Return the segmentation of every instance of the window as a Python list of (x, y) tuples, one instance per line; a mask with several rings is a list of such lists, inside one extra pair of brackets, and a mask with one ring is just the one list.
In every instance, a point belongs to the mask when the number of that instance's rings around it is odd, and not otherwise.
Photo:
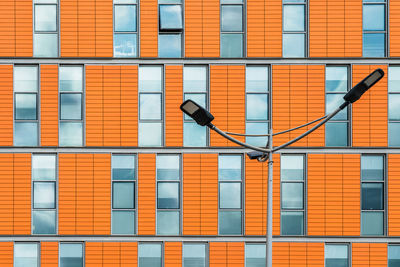
[(386, 57), (386, 0), (364, 0), (363, 3), (363, 57)]
[(400, 266), (400, 245), (388, 245), (388, 267), (396, 267)]
[(59, 99), (60, 113), (59, 146), (83, 146), (83, 106), (84, 99), (83, 98), (83, 66), (60, 66), (59, 71)]
[(390, 66), (388, 70), (389, 73), (388, 78), (389, 78), (388, 85), (388, 93), (389, 91), (388, 100), (388, 119), (389, 123), (388, 128), (388, 132), (389, 146), (400, 147), (400, 67), (394, 67)]
[(183, 267), (206, 267), (206, 244), (190, 243), (184, 243), (183, 246)]
[(162, 66), (140, 66), (139, 69), (139, 146), (156, 147), (162, 146), (163, 126), (162, 128), (163, 120), (162, 113), (163, 107), (163, 95), (162, 93), (163, 89)]
[(38, 146), (38, 90), (38, 66), (14, 66), (14, 146)]
[(123, 154), (125, 155), (112, 155), (112, 234), (135, 234), (135, 217), (136, 203), (135, 199), (136, 193), (136, 159), (135, 155)]
[(242, 155), (219, 155), (218, 162), (219, 195), (219, 235), (242, 235), (242, 159)]
[(306, 57), (306, 27), (307, 29), (306, 20), (306, 0), (283, 0), (283, 57)]
[(33, 190), (32, 211), (32, 234), (57, 234), (57, 225), (56, 221), (57, 215), (57, 174), (56, 165), (57, 167), (56, 159), (57, 159), (56, 155), (46, 154), (32, 154), (32, 186)]
[(137, 57), (137, 4), (136, 0), (114, 0), (114, 57)]
[[(207, 84), (207, 66), (185, 66), (183, 75), (184, 79), (183, 85), (184, 95), (184, 100), (191, 99), (206, 109), (208, 109)], [(207, 127), (203, 127), (197, 124), (195, 121), (185, 114), (184, 115), (184, 146), (191, 147), (202, 147), (207, 146)]]
[[(326, 114), (329, 114), (335, 110), (344, 102), (343, 97), (348, 91), (348, 66), (327, 66), (325, 70), (325, 89), (326, 93), (325, 106), (325, 110)], [(334, 116), (325, 126), (325, 145), (331, 147), (340, 147), (349, 145), (348, 128), (349, 130), (349, 109), (347, 107)]]
[(17, 242), (19, 243), (14, 243), (14, 267), (35, 267), (39, 266), (39, 243), (21, 243)]
[(248, 242), (245, 246), (245, 266), (248, 267), (265, 267), (266, 261), (265, 256), (266, 258), (266, 248), (265, 244), (250, 244)]
[(182, 33), (183, 29), (182, 8), (182, 0), (159, 0), (159, 25), (158, 48), (158, 56), (164, 58), (177, 58), (182, 57)]
[(304, 155), (282, 155), (281, 158), (281, 235), (304, 235), (304, 215), (305, 211), (304, 198), (304, 184), (305, 178), (304, 165)]
[(179, 235), (180, 231), (180, 178), (181, 174), (180, 167), (180, 155), (157, 155), (156, 164), (157, 190), (157, 235)]
[[(267, 66), (247, 66), (246, 69), (246, 134), (267, 134), (269, 131), (269, 79), (269, 70)], [(246, 137), (246, 142), (255, 146), (266, 147), (268, 139), (267, 137)]]
[(139, 243), (138, 247), (139, 263), (138, 267), (162, 267), (162, 245), (159, 243)]
[(60, 243), (59, 247), (60, 267), (83, 267), (83, 244), (81, 243)]
[(349, 265), (349, 246), (345, 244), (325, 244), (325, 267), (348, 267)]
[(34, 0), (34, 36), (33, 53), (34, 57), (57, 57), (58, 55), (58, 0)]
[(361, 218), (361, 235), (384, 235), (384, 211), (385, 207), (384, 202), (385, 189), (384, 182), (384, 156), (380, 155), (361, 155), (361, 201), (362, 205)]
[(243, 57), (243, 37), (244, 33), (243, 20), (243, 0), (221, 0), (221, 41), (220, 50), (221, 57), (236, 58)]

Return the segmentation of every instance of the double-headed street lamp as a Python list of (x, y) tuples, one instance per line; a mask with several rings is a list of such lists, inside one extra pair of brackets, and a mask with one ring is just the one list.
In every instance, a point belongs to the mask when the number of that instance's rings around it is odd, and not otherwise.
[[(331, 113), (313, 121), (297, 127), (273, 134), (272, 128), (269, 134), (261, 135), (249, 135), (238, 133), (223, 132), (210, 122), (215, 118), (212, 114), (190, 99), (181, 104), (180, 109), (198, 124), (202, 126), (206, 126), (213, 130), (225, 138), (241, 146), (254, 150), (254, 151), (248, 153), (249, 159), (256, 159), (261, 162), (268, 160), (268, 178), (267, 201), (267, 223), (266, 246), (266, 267), (272, 267), (272, 197), (273, 175), (273, 153), (278, 151), (298, 141), (311, 133), (323, 125), (338, 113), (350, 104), (356, 101), (370, 88), (384, 76), (384, 71), (381, 69), (376, 69), (349, 91), (344, 97), (344, 103)], [(319, 121), (314, 127), (286, 143), (274, 148), (272, 140), (274, 135), (282, 134), (304, 127)], [(248, 136), (268, 136), (268, 141), (267, 148), (257, 147), (240, 141), (229, 135)]]

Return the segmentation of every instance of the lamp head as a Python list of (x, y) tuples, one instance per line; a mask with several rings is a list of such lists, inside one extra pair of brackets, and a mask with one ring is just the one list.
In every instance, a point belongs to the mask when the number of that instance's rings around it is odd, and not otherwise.
[(189, 99), (184, 102), (180, 105), (180, 109), (186, 114), (194, 120), (198, 124), (202, 126), (206, 126), (207, 125), (214, 119), (213, 115), (206, 110), (201, 106), (195, 102)]
[(343, 97), (346, 102), (351, 103), (352, 103), (356, 101), (370, 88), (376, 83), (383, 77), (384, 77), (384, 72), (382, 69), (378, 68), (370, 74), (355, 86)]

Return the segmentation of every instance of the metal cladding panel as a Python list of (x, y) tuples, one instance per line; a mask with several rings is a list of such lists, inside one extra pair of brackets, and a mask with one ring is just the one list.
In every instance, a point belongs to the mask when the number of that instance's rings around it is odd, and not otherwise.
[(41, 84), (40, 89), (40, 95), (41, 99), (40, 104), (40, 116), (41, 136), (40, 140), (42, 146), (58, 146), (58, 81), (58, 65), (41, 65), (40, 70), (40, 80)]

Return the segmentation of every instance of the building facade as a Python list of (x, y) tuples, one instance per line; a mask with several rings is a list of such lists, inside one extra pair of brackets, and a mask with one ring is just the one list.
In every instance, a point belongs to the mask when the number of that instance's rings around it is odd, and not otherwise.
[[(273, 266), (400, 266), (400, 1), (393, 0), (25, 0), (1, 0), (0, 8), (0, 266), (79, 266), (200, 267), (233, 266), (262, 267), (265, 261), (267, 178), (267, 164), (249, 160), (244, 149), (197, 125), (178, 108), (185, 99), (192, 99), (211, 111), (215, 118), (214, 124), (224, 131), (253, 134), (277, 133), (319, 118), (339, 106), (346, 92), (376, 68), (384, 69), (385, 77), (353, 105), (344, 110), (316, 132), (274, 155), (273, 200)], [(273, 145), (280, 145), (299, 135), (305, 129), (275, 136)], [(266, 137), (248, 137), (239, 139), (258, 146), (266, 146)]]

